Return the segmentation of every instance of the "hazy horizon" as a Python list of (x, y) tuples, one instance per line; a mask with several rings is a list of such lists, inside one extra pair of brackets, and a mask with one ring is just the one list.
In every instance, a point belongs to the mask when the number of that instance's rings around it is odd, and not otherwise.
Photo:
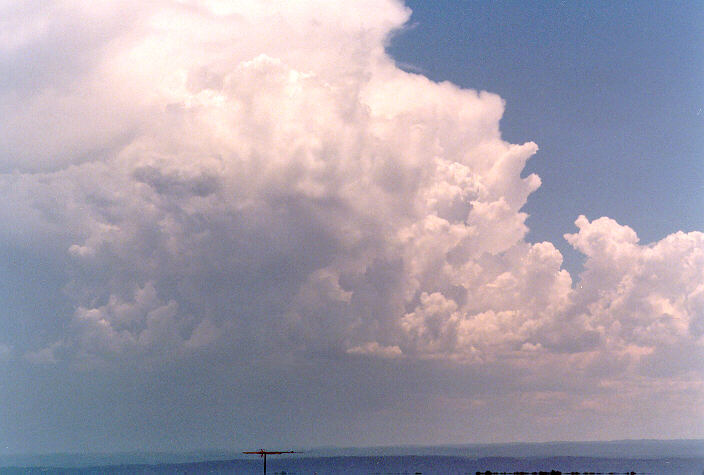
[[(601, 457), (618, 456), (628, 458), (704, 457), (704, 439), (625, 439), (615, 440), (521, 442), (467, 443), (428, 445), (405, 444), (401, 445), (352, 446), (309, 446), (264, 447), (264, 450), (294, 450), (296, 454), (284, 454), (283, 457), (314, 457), (375, 455), (386, 456), (411, 455), (455, 455), (475, 457), (500, 456), (511, 456), (519, 458), (537, 456), (572, 456)], [(0, 457), (6, 458), (21, 457), (85, 456), (89, 457), (114, 456), (147, 456), (164, 457), (163, 461), (167, 461), (174, 456), (186, 461), (201, 460), (217, 460), (207, 456), (218, 454), (223, 458), (233, 458), (251, 459), (252, 455), (245, 455), (243, 451), (260, 450), (261, 447), (244, 446), (234, 447), (194, 448), (175, 452), (142, 450), (87, 452), (15, 453), (0, 453)]]

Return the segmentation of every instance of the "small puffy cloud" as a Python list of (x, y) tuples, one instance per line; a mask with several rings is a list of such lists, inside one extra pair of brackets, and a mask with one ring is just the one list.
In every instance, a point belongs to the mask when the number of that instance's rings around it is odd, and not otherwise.
[[(107, 355), (126, 354), (141, 356), (152, 353), (169, 355), (178, 351), (184, 342), (180, 335), (182, 323), (178, 318), (178, 304), (172, 300), (165, 302), (160, 299), (153, 284), (149, 282), (142, 287), (136, 289), (131, 299), (126, 300), (112, 294), (105, 305), (92, 308), (78, 307), (74, 315), (75, 338), (84, 358), (90, 359)], [(197, 339), (202, 339), (203, 328), (195, 335)]]
[(398, 346), (382, 346), (377, 342), (369, 342), (365, 344), (348, 349), (345, 351), (349, 354), (358, 355), (366, 355), (384, 358), (396, 358), (402, 356), (402, 352)]
[(0, 343), (0, 363), (8, 362), (11, 359), (12, 355), (12, 349), (10, 346), (3, 344)]
[(46, 347), (35, 351), (26, 352), (24, 356), (27, 361), (34, 364), (43, 365), (52, 365), (57, 363), (62, 356), (66, 356), (62, 350), (64, 350), (63, 342), (57, 341)]

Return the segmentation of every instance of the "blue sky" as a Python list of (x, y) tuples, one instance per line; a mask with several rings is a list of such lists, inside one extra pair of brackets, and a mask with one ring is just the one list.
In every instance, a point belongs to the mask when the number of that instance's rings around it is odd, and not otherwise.
[(704, 437), (704, 213), (703, 107), (704, 9), (698, 2), (408, 2), (395, 0), (234, 2), (227, 0), (119, 0), (86, 4), (58, 1), (0, 5), (0, 273), (0, 453), (374, 445)]
[(486, 2), (441, 0), (436, 2), (407, 1), (413, 12), (409, 26), (393, 38), (389, 51), (402, 67), (417, 70), (437, 81), (447, 80), (464, 87), (497, 92), (506, 102), (506, 111), (500, 126), (505, 139), (514, 142), (535, 141), (541, 149), (528, 163), (525, 171), (539, 174), (543, 186), (529, 198), (524, 210), (529, 213), (530, 241), (548, 240), (556, 244), (565, 255), (567, 267), (575, 271), (581, 268), (581, 258), (562, 240), (562, 234), (573, 231), (573, 221), (582, 213), (590, 219), (608, 216), (635, 229), (644, 244), (655, 241), (676, 230), (704, 230), (704, 8), (697, 2)]

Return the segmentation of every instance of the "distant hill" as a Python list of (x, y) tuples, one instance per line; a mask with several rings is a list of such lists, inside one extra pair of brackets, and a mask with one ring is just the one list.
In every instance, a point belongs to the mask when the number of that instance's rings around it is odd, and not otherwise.
[[(618, 459), (583, 457), (545, 457), (531, 458), (491, 457), (475, 459), (463, 457), (422, 455), (424, 456), (345, 456), (286, 458), (272, 459), (268, 464), (268, 474), (360, 474), (474, 474), (479, 471), (505, 472), (560, 471), (565, 475), (573, 472), (626, 473), (635, 472), (640, 474), (669, 475), (700, 475), (704, 469), (704, 458), (632, 459)], [(12, 467), (0, 468), (0, 473), (7, 475), (48, 474), (76, 475), (99, 474), (231, 474), (249, 475), (262, 474), (262, 463), (257, 460), (233, 459), (235, 460), (199, 462), (179, 464), (133, 465), (117, 465), (67, 468), (55, 467)]]
[[(489, 471), (497, 472), (540, 471), (623, 473), (632, 471), (657, 475), (702, 475), (704, 471), (704, 440), (655, 441), (654, 440), (637, 441), (523, 443), (513, 444), (483, 444), (423, 447), (319, 448), (306, 450), (302, 455), (272, 456), (267, 459), (268, 473), (305, 474), (367, 474), (380, 473), (462, 474)], [(260, 474), (262, 470), (261, 458), (243, 455), (240, 451), (203, 451), (177, 454), (161, 453), (71, 454), (8, 456), (0, 456), (0, 474), (129, 474), (211, 473), (216, 474)]]

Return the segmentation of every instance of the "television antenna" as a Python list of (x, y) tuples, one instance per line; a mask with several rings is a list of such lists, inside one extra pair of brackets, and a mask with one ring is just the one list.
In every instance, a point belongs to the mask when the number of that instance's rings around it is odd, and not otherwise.
[(266, 455), (273, 455), (293, 453), (299, 453), (294, 451), (265, 451), (263, 448), (258, 451), (247, 451), (242, 454), (254, 454), (258, 455), (263, 458), (263, 462), (264, 474), (266, 475)]

